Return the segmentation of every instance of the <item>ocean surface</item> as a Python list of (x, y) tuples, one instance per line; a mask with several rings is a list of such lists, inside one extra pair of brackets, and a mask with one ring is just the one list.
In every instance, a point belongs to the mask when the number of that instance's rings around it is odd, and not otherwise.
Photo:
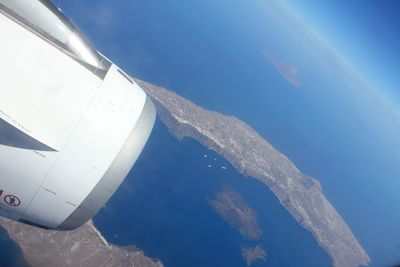
[[(157, 121), (154, 131), (141, 157), (119, 190), (95, 218), (95, 224), (106, 238), (113, 243), (124, 246), (134, 245), (145, 251), (146, 255), (159, 258), (167, 266), (246, 266), (241, 256), (240, 245), (261, 245), (268, 254), (266, 263), (260, 262), (253, 266), (326, 266), (330, 266), (330, 260), (327, 254), (316, 244), (311, 235), (295, 222), (265, 185), (253, 179), (247, 178), (238, 173), (227, 161), (192, 139), (184, 139), (180, 142), (173, 138), (161, 122)], [(263, 231), (262, 239), (258, 242), (245, 239), (215, 212), (207, 202), (226, 185), (232, 186), (257, 213), (260, 226)]]

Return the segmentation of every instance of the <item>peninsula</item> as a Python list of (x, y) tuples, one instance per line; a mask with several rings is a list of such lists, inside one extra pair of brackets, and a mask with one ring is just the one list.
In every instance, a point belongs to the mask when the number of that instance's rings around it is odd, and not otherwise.
[(230, 162), (244, 176), (251, 177), (260, 181), (272, 191), (282, 204), (298, 223), (311, 233), (316, 241), (328, 254), (331, 258), (333, 265), (337, 267), (348, 267), (365, 265), (371, 260), (353, 234), (348, 226), (324, 195), (319, 181), (305, 175), (284, 155), (277, 150), (249, 126), (245, 123), (233, 117), (224, 115), (220, 113), (206, 110), (168, 90), (140, 80), (135, 81), (149, 94), (156, 106), (161, 121), (168, 127), (170, 132), (178, 139), (189, 137), (193, 138), (208, 148), (215, 151)]
[(64, 232), (60, 231), (44, 230), (0, 217), (0, 224), (8, 233), (11, 239), (15, 241), (21, 249), (25, 259), (32, 267), (51, 267), (55, 266), (60, 267), (72, 267), (76, 266), (95, 267), (129, 266), (144, 267), (161, 267), (164, 265), (158, 260), (154, 260), (146, 257), (142, 251), (136, 249), (119, 247), (109, 244), (95, 227), (91, 221), (76, 230)]

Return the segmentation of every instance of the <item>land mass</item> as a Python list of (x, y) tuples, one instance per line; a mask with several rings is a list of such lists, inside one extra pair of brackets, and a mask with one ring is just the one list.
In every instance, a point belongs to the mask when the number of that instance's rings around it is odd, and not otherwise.
[(222, 191), (216, 194), (214, 199), (208, 201), (211, 207), (225, 220), (231, 225), (231, 227), (237, 230), (246, 238), (250, 240), (256, 240), (260, 239), (262, 235), (262, 231), (258, 223), (257, 218), (256, 212), (246, 204), (242, 197), (235, 191), (229, 187), (225, 187)]
[(241, 246), (241, 254), (247, 266), (251, 266), (254, 262), (259, 260), (264, 261), (266, 261), (267, 257), (267, 253), (264, 250), (260, 245), (257, 245), (253, 247), (249, 246)]
[(295, 66), (287, 64), (283, 62), (271, 54), (267, 53), (268, 52), (261, 51), (262, 54), (274, 67), (292, 86), (297, 87), (301, 87), (301, 82), (298, 77), (298, 70)]
[(11, 239), (15, 241), (21, 249), (25, 259), (31, 266), (50, 267), (56, 266), (61, 267), (77, 266), (94, 267), (123, 266), (150, 267), (162, 267), (163, 265), (159, 260), (151, 259), (145, 256), (143, 252), (132, 247), (123, 248), (109, 244), (90, 221), (76, 230), (65, 232), (45, 230), (30, 226), (3, 218), (0, 218), (0, 224), (8, 233)]
[(371, 260), (353, 234), (348, 226), (324, 195), (319, 181), (303, 174), (290, 160), (271, 145), (247, 124), (233, 117), (224, 115), (220, 113), (206, 110), (168, 90), (140, 80), (135, 81), (149, 94), (156, 106), (160, 118), (174, 136), (179, 140), (185, 137), (192, 137), (208, 148), (215, 151), (230, 162), (242, 175), (259, 180), (269, 188), (298, 223), (311, 233), (320, 246), (326, 251), (331, 258), (333, 265), (338, 267), (343, 266), (348, 267), (365, 265)]

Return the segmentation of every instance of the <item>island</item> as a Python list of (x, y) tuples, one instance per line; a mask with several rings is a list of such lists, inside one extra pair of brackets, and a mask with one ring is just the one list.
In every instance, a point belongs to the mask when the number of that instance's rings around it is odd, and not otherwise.
[(21, 249), (25, 259), (31, 266), (46, 267), (51, 267), (55, 266), (60, 267), (76, 266), (95, 267), (122, 266), (151, 267), (162, 267), (163, 265), (159, 260), (147, 258), (143, 252), (133, 247), (124, 248), (109, 244), (101, 234), (90, 221), (78, 229), (71, 231), (59, 231), (45, 230), (27, 225), (4, 218), (0, 218), (0, 224), (8, 233), (11, 239), (15, 241)]
[(245, 176), (256, 179), (268, 187), (297, 222), (312, 234), (317, 243), (326, 251), (331, 258), (333, 265), (337, 267), (348, 267), (366, 265), (371, 260), (348, 226), (324, 195), (319, 181), (304, 174), (284, 155), (276, 149), (248, 125), (239, 119), (216, 112), (203, 109), (190, 101), (170, 91), (155, 85), (139, 80), (135, 81), (149, 94), (156, 106), (159, 117), (173, 135), (179, 140), (185, 137), (191, 137), (228, 160), (236, 170)]
[(301, 87), (301, 82), (298, 77), (298, 69), (294, 66), (285, 63), (280, 60), (271, 54), (264, 51), (261, 51), (261, 53), (272, 65), (282, 76), (284, 78), (293, 86), (296, 87)]
[(222, 191), (217, 193), (214, 199), (211, 200), (207, 199), (208, 202), (213, 209), (226, 221), (230, 224), (230, 226), (240, 232), (243, 237), (250, 240), (256, 240), (260, 239), (262, 235), (262, 231), (258, 223), (257, 218), (256, 212), (252, 208), (248, 206), (240, 195), (230, 187), (225, 187)]
[(267, 257), (267, 255), (263, 248), (259, 245), (253, 246), (255, 247), (250, 246), (246, 246), (242, 245), (241, 248), (241, 254), (247, 266), (251, 266), (254, 262), (259, 260), (264, 261), (266, 261)]

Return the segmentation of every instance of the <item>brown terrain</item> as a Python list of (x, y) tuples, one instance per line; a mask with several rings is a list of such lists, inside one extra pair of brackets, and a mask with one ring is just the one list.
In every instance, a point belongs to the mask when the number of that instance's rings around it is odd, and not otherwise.
[(73, 267), (77, 266), (94, 267), (107, 267), (116, 266), (121, 267), (125, 266), (148, 267), (162, 267), (163, 265), (160, 261), (148, 258), (140, 251), (131, 247), (127, 248), (120, 247), (109, 244), (90, 221), (76, 230), (65, 232), (46, 230), (41, 229), (3, 218), (0, 218), (0, 224), (8, 233), (11, 239), (15, 241), (21, 249), (25, 259), (32, 267)]
[(231, 225), (231, 227), (237, 230), (246, 238), (250, 240), (256, 240), (260, 239), (262, 235), (262, 231), (258, 223), (257, 218), (256, 212), (246, 204), (242, 197), (235, 191), (231, 188), (225, 186), (224, 190), (216, 194), (214, 199), (208, 201), (211, 207), (226, 221)]
[(168, 90), (137, 79), (138, 84), (150, 95), (155, 104), (160, 118), (174, 136), (178, 139), (189, 137), (193, 138), (208, 148), (215, 151), (230, 162), (244, 176), (251, 177), (260, 181), (272, 191), (282, 204), (298, 223), (311, 233), (316, 241), (330, 256), (334, 266), (343, 266), (348, 267), (366, 265), (370, 259), (348, 226), (332, 205), (324, 195), (319, 181), (305, 175), (284, 155), (277, 150), (249, 126), (245, 123), (233, 117), (224, 115), (220, 113), (206, 110)]

